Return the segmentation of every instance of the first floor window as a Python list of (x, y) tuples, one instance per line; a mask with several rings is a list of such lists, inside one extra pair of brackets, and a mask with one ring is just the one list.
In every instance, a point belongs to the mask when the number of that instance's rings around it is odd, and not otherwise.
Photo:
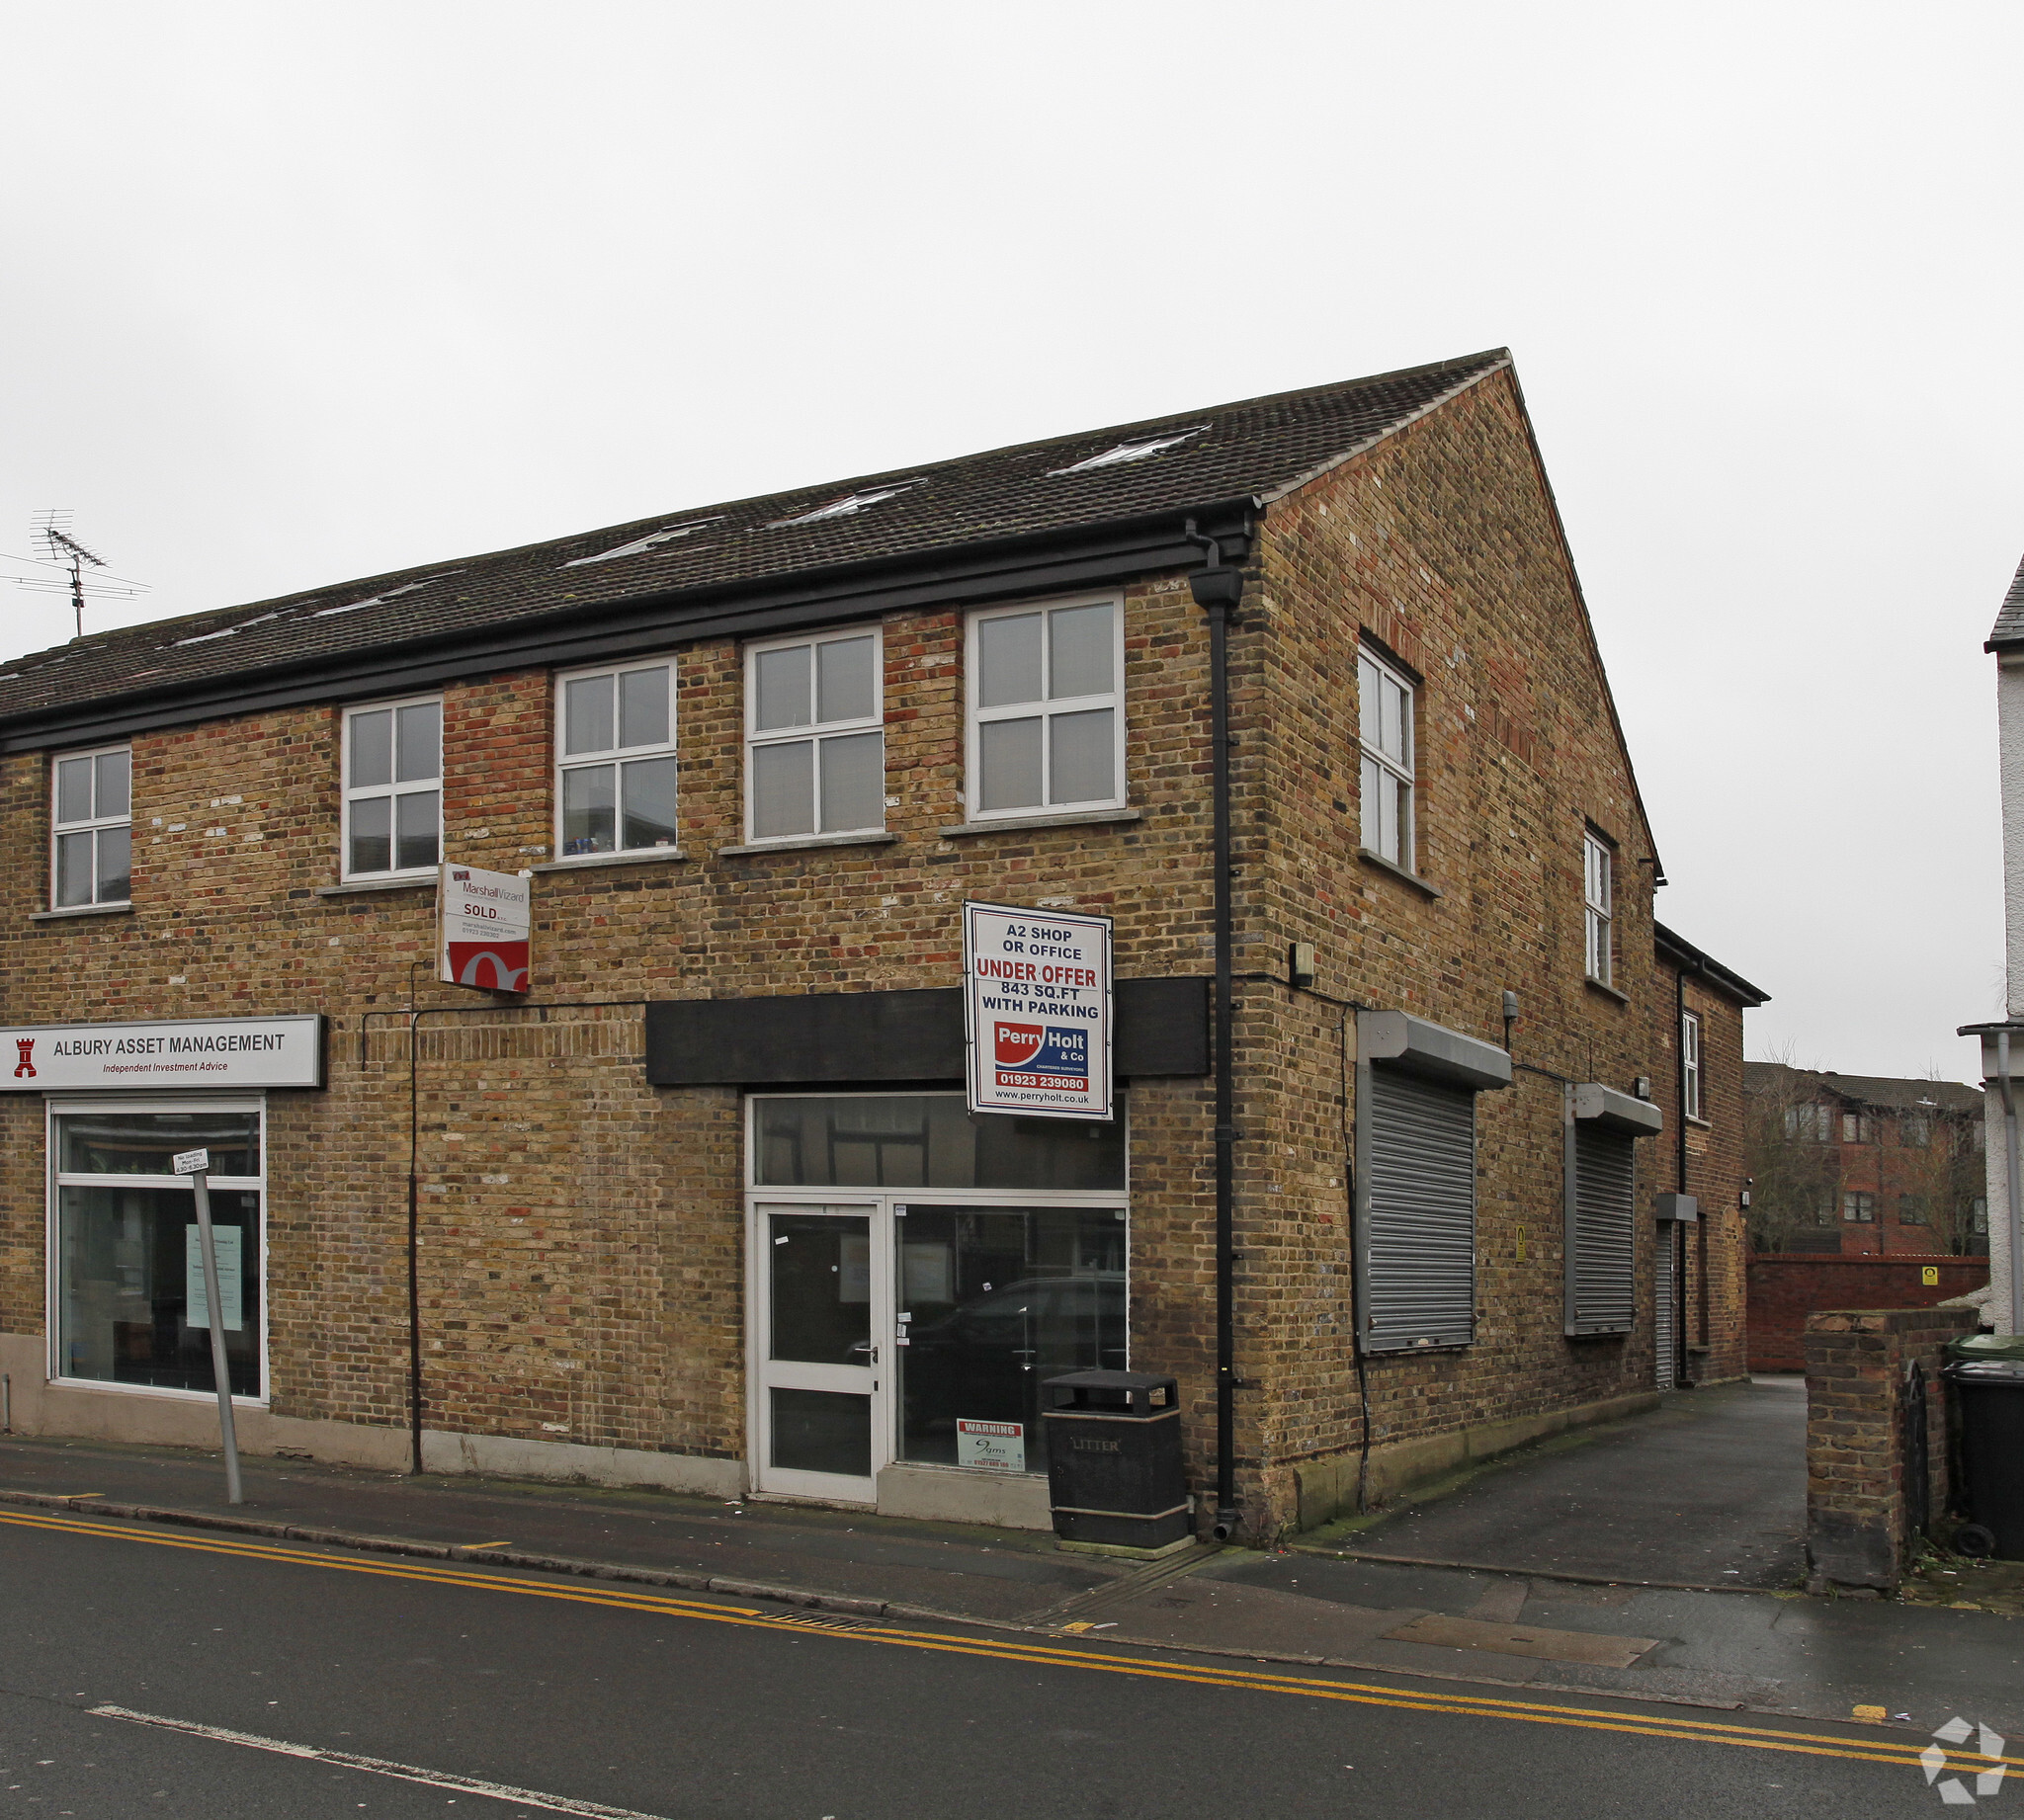
[(1687, 1117), (1703, 1118), (1702, 1021), (1700, 1014), (1688, 1012), (1682, 1016), (1681, 1046), (1682, 1088), (1684, 1108)]
[(881, 831), (885, 825), (882, 642), (879, 630), (858, 630), (752, 647), (747, 652), (747, 735), (748, 828), (751, 841)]
[(1900, 1224), (1925, 1226), (1930, 1223), (1927, 1199), (1919, 1195), (1900, 1195), (1898, 1206), (1898, 1220)]
[(442, 814), (442, 701), (433, 699), (347, 710), (344, 731), (344, 859), (347, 878), (420, 871), (436, 867), (440, 862)]
[(1834, 1129), (1834, 1115), (1831, 1108), (1816, 1103), (1786, 1108), (1784, 1115), (1784, 1130), (1786, 1138), (1812, 1142), (1828, 1142), (1832, 1140)]
[(661, 661), (561, 678), (557, 768), (558, 852), (562, 859), (674, 847), (677, 834), (672, 663)]
[(1846, 1192), (1842, 1198), (1842, 1217), (1844, 1221), (1854, 1223), (1874, 1223), (1876, 1216), (1876, 1202), (1874, 1194), (1858, 1192)]
[(130, 893), (130, 750), (125, 746), (58, 758), (53, 765), (52, 836), (53, 860), (52, 908), (71, 908), (128, 901)]
[(1840, 1141), (1846, 1144), (1869, 1144), (1875, 1140), (1874, 1122), (1871, 1114), (1859, 1112), (1844, 1112), (1840, 1119)]
[(1601, 984), (1610, 986), (1613, 976), (1613, 856), (1610, 848), (1593, 832), (1583, 836), (1584, 881), (1585, 976)]
[(1366, 850), (1410, 871), (1414, 864), (1414, 699), (1412, 686), (1402, 674), (1368, 651), (1360, 651), (1358, 665), (1359, 720), (1361, 759), (1361, 844)]
[(211, 1198), (228, 1373), (235, 1396), (262, 1397), (263, 1257), (261, 1114), (256, 1108), (133, 1111), (118, 1108), (58, 1109), (51, 1115), (54, 1198), (51, 1250), (57, 1316), (52, 1372), (58, 1378), (215, 1394), (208, 1308), (191, 1181), (172, 1173), (176, 1152), (206, 1147), (211, 1155)]
[(1113, 599), (1041, 609), (998, 610), (974, 616), (970, 623), (968, 685), (970, 806), (971, 815), (985, 818), (1053, 808), (1113, 806), (1123, 803), (1122, 607)]

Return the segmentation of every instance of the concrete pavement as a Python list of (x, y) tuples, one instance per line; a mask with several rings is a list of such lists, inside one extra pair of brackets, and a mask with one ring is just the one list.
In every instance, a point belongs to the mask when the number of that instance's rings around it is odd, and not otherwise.
[(1796, 1587), (1805, 1576), (1805, 1380), (1768, 1378), (1668, 1395), (1658, 1411), (1558, 1438), (1426, 1492), (1387, 1516), (1333, 1525), (1302, 1538), (1304, 1545), (1338, 1548), (1368, 1556), (1463, 1563), (1510, 1572), (1683, 1586)]

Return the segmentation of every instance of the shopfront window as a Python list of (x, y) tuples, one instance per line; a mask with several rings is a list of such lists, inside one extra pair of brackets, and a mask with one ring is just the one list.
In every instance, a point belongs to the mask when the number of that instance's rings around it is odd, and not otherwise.
[(1041, 1388), (1060, 1372), (1129, 1366), (1129, 1216), (1125, 1124), (969, 1113), (963, 1094), (867, 1094), (754, 1097), (750, 1103), (754, 1471), (759, 1490), (868, 1502), (886, 1464), (1041, 1474), (1047, 1470)]
[(173, 1175), (171, 1159), (176, 1152), (206, 1147), (211, 1154), (211, 1191), (228, 1369), (234, 1395), (264, 1395), (261, 1338), (264, 1277), (260, 1113), (254, 1109), (136, 1111), (117, 1109), (56, 1110), (52, 1119), (57, 1325), (54, 1372), (60, 1378), (215, 1394), (207, 1310), (191, 1182)]
[(1026, 1471), (1046, 1470), (1040, 1387), (1047, 1378), (1066, 1371), (1127, 1366), (1127, 1217), (1122, 1208), (978, 1208), (909, 1204), (897, 1228), (899, 1457), (910, 1462), (956, 1465), (996, 1464), (1008, 1442), (1015, 1442)]
[(756, 1102), (754, 1183), (761, 1187), (932, 1188), (1099, 1192), (1126, 1188), (1125, 1118), (1101, 1122), (969, 1113), (962, 1095), (868, 1095), (767, 1098)]

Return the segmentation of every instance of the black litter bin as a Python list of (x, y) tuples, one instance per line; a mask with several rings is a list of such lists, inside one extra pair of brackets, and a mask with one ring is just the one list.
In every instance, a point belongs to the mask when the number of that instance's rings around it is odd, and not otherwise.
[(1053, 1377), (1043, 1384), (1051, 1497), (1055, 1532), (1065, 1540), (1157, 1549), (1190, 1535), (1193, 1524), (1184, 1483), (1177, 1382), (1172, 1376), (1092, 1368)]
[(1962, 1553), (1990, 1555), (2024, 1561), (2024, 1343), (1980, 1336), (1954, 1343), (1943, 1375), (1951, 1388), (1958, 1415), (1960, 1449), (1959, 1501), (1968, 1520), (1953, 1542)]

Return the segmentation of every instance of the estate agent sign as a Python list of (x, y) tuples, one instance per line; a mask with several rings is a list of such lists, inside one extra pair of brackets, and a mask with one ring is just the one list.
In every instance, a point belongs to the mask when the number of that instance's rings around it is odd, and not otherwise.
[(439, 873), (439, 978), (444, 982), (496, 991), (526, 992), (530, 987), (531, 878), (446, 863)]
[(313, 1015), (272, 1018), (29, 1027), (0, 1031), (0, 1090), (33, 1091), (91, 1089), (320, 1087), (323, 1083), (322, 1018)]
[(1103, 1120), (1112, 1118), (1112, 927), (1110, 919), (967, 902), (964, 906), (965, 996), (969, 1106), (973, 1111)]

